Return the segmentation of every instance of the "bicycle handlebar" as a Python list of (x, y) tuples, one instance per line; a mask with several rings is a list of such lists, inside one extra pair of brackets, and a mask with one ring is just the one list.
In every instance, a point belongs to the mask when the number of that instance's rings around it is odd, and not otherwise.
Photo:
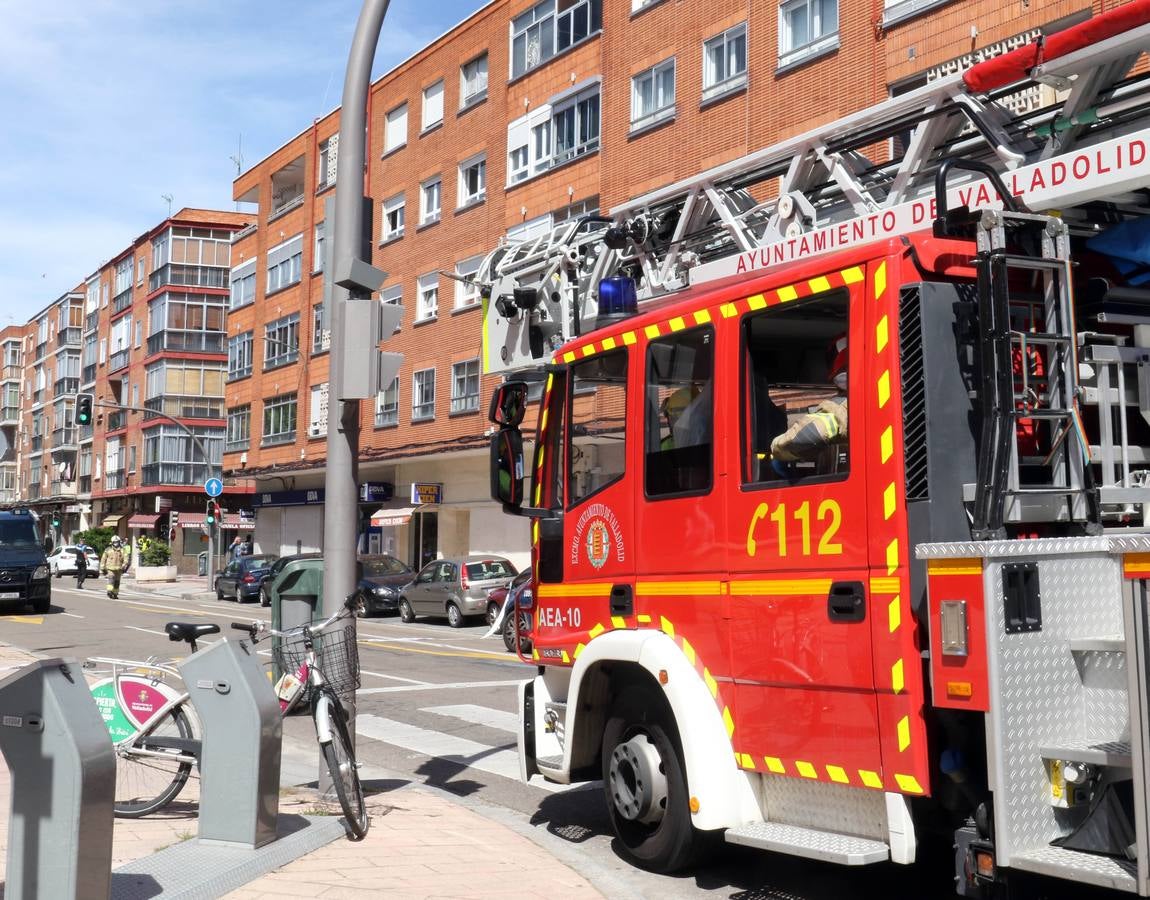
[(273, 629), (268, 623), (259, 620), (248, 623), (231, 622), (231, 628), (247, 632), (254, 644), (259, 641), (261, 635), (269, 635), (275, 637), (295, 636), (306, 632), (315, 635), (322, 633), (332, 626), (336, 621), (354, 615), (361, 602), (360, 593), (356, 592), (347, 596), (340, 610), (324, 621), (319, 623), (310, 623), (284, 630)]

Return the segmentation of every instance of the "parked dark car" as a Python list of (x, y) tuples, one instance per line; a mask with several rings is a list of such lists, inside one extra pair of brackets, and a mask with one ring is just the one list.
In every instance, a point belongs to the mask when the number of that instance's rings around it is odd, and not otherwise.
[(271, 587), (274, 580), (288, 563), (296, 560), (321, 558), (322, 554), (315, 552), (296, 554), (279, 557), (268, 569), (261, 581), (259, 588), (259, 598), (261, 606), (268, 608), (271, 604)]
[(50, 611), (51, 597), (51, 573), (43, 547), (37, 535), (31, 513), (26, 510), (0, 511), (0, 596), (0, 603), (10, 603), (14, 606), (31, 605), (36, 613), (46, 613)]
[(398, 612), (401, 590), (414, 580), (416, 572), (395, 557), (385, 555), (368, 555), (360, 558), (361, 570), (361, 577), (358, 583), (358, 589), (363, 599), (363, 615), (369, 615), (386, 612)]
[(241, 602), (253, 601), (259, 597), (260, 587), (271, 566), (279, 557), (273, 554), (257, 554), (233, 560), (216, 577), (214, 586), (218, 600), (231, 599)]
[(513, 564), (505, 558), (476, 554), (470, 556), (439, 559), (429, 563), (422, 568), (411, 584), (404, 588), (400, 600), (399, 610), (402, 621), (411, 623), (417, 615), (445, 616), (452, 627), (462, 627), (466, 616), (487, 614), (489, 590), (506, 586), (517, 573)]

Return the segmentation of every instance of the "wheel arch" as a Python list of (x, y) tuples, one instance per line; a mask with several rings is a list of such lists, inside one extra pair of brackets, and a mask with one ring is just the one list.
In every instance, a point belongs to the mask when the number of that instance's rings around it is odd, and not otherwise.
[(638, 687), (664, 698), (682, 751), (688, 791), (699, 802), (693, 825), (704, 830), (729, 827), (761, 817), (749, 777), (735, 765), (734, 751), (723, 716), (708, 686), (678, 645), (664, 633), (651, 630), (619, 630), (603, 634), (590, 642), (575, 661), (568, 696), (567, 739), (572, 780), (600, 777), (603, 732), (614, 700), (627, 688)]

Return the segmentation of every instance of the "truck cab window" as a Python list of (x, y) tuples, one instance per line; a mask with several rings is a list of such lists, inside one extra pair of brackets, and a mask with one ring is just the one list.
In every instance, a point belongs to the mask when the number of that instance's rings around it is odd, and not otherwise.
[(781, 482), (794, 483), (816, 478), (839, 478), (849, 473), (848, 416), (848, 293), (837, 291), (748, 314), (743, 321), (743, 483)]
[(706, 327), (652, 342), (648, 347), (646, 377), (645, 488), (647, 497), (659, 497), (709, 491), (712, 485), (713, 417), (714, 330)]
[(625, 436), (627, 385), (627, 354), (624, 349), (597, 355), (572, 365), (570, 369), (568, 483), (569, 509), (623, 476), (625, 468)]

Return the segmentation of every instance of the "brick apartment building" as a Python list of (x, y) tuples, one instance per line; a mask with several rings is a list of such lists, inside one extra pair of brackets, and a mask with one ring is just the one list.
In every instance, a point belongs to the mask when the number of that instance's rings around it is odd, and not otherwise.
[(23, 366), (22, 362), (25, 326), (10, 325), (0, 331), (0, 389), (3, 393), (0, 405), (0, 505), (15, 504), (20, 498), (18, 461), (19, 437), (22, 432), (21, 412), (22, 404)]
[[(1053, 30), (1118, 4), (1061, 0), (1004, 7), (989, 0), (904, 0), (858, 5), (832, 0), (688, 3), (677, 0), (495, 0), (373, 83), (369, 96), (366, 191), (372, 200), (374, 265), (389, 273), (380, 300), (403, 306), (401, 326), (384, 347), (406, 355), (396, 382), (361, 411), (361, 546), (393, 553), (415, 566), (439, 554), (498, 551), (525, 563), (528, 545), (525, 523), (501, 514), (488, 497), (485, 409), (496, 378), (480, 372), (482, 313), (476, 292), (448, 275), (467, 276), (502, 238), (530, 238), (570, 217), (596, 212), (854, 111), (1032, 37), (1036, 29)], [(324, 203), (335, 185), (339, 111), (326, 115), (235, 180), (234, 197), (258, 208), (256, 226), (237, 235), (233, 257), (225, 472), (256, 479), (256, 547), (282, 553), (321, 547), (329, 336), (321, 329)], [(414, 486), (439, 485), (431, 503), (413, 503)]]

